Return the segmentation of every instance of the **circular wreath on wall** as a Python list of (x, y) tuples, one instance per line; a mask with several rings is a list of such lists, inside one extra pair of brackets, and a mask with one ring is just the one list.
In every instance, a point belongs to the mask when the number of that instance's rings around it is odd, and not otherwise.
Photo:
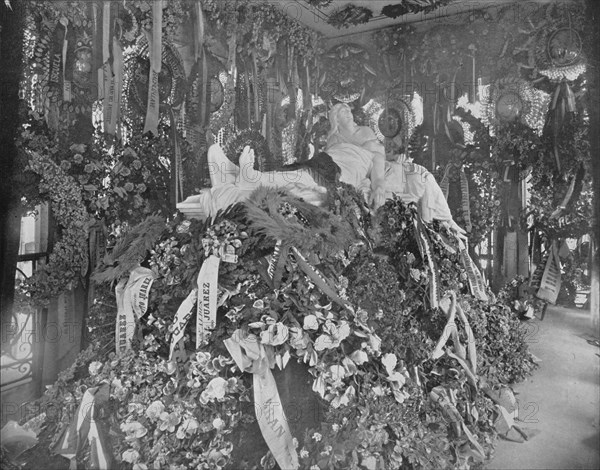
[(320, 93), (323, 99), (335, 99), (342, 102), (349, 103), (355, 101), (363, 95), (367, 89), (372, 88), (377, 73), (370, 62), (370, 54), (364, 47), (356, 44), (349, 43), (335, 46), (322, 55), (322, 61), (325, 65), (325, 69), (320, 78)]
[(565, 23), (564, 16), (556, 13), (557, 17), (552, 18), (539, 29), (531, 45), (530, 55), (534, 58), (535, 64), (540, 74), (545, 76), (554, 81), (566, 79), (570, 81), (575, 80), (585, 71), (585, 59), (582, 52), (583, 42), (577, 28), (579, 21), (573, 22), (569, 11), (569, 21)]
[(367, 104), (364, 108), (368, 118), (368, 124), (374, 131), (378, 137), (382, 142), (386, 139), (401, 139), (401, 142), (408, 142), (416, 126), (416, 114), (412, 108), (410, 97), (397, 94), (390, 93), (376, 97)]
[(484, 103), (482, 119), (484, 123), (492, 128), (496, 128), (506, 124), (520, 121), (540, 134), (543, 129), (550, 99), (548, 94), (533, 87), (530, 82), (517, 78), (503, 78), (493, 83), (488, 90), (487, 98)]
[[(128, 70), (126, 74), (125, 91), (128, 100), (130, 111), (136, 114), (145, 115), (147, 106), (148, 90), (148, 82), (150, 67), (148, 44), (146, 38), (141, 38), (126, 63)], [(168, 43), (163, 43), (161, 72), (159, 74), (159, 103), (177, 106), (182, 103), (185, 95), (186, 77), (182, 60), (176, 48)]]

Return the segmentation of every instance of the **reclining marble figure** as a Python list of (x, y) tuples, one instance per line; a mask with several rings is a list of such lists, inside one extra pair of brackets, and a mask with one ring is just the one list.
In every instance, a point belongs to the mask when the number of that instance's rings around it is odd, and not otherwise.
[(230, 161), (218, 144), (213, 144), (208, 150), (208, 163), (212, 187), (204, 189), (197, 195), (191, 196), (177, 206), (182, 212), (191, 217), (205, 218), (214, 216), (218, 211), (248, 198), (252, 192), (260, 186), (283, 188), (291, 194), (317, 206), (324, 204), (327, 191), (319, 176), (325, 175), (324, 179), (331, 181), (339, 175), (339, 181), (353, 185), (361, 191), (374, 210), (395, 194), (407, 203), (415, 202), (423, 221), (439, 220), (460, 239), (466, 241), (465, 231), (455, 223), (445, 198), (433, 175), (423, 167), (401, 157), (396, 161), (386, 161), (383, 146), (369, 127), (357, 125), (354, 121), (349, 107), (345, 104), (336, 104), (330, 112), (331, 130), (328, 135), (326, 150), (307, 162), (289, 166), (280, 171), (261, 172), (254, 169), (255, 158), (254, 151), (247, 145), (240, 156), (239, 167)]

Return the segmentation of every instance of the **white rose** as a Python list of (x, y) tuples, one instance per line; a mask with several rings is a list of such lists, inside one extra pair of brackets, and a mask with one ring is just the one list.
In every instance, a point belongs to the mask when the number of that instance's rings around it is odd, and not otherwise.
[(98, 361), (95, 361), (89, 364), (89, 372), (91, 376), (95, 376), (99, 374), (100, 371), (104, 364)]
[(158, 419), (160, 416), (163, 411), (164, 413), (165, 408), (164, 404), (160, 401), (157, 400), (150, 404), (146, 411), (146, 416), (151, 419)]
[(125, 451), (124, 451), (122, 455), (122, 460), (129, 463), (136, 463), (139, 459), (140, 455), (138, 451), (133, 449), (129, 449)]

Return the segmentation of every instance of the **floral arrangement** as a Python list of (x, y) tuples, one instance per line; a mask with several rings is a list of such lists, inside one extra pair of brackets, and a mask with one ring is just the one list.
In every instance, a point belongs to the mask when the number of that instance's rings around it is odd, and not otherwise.
[[(142, 263), (155, 271), (147, 315), (140, 321), (133, 351), (115, 357), (112, 340), (85, 352), (46, 394), (44, 401), (65, 410), (80, 400), (83, 389), (103, 383), (110, 383), (110, 397), (102, 415), (111, 431), (113, 455), (123, 468), (272, 468), (273, 459), (258, 435), (250, 395), (250, 374), (240, 372), (222, 343), (237, 331), (261, 344), (283, 375), (293, 363), (307, 371), (315, 398), (323, 406), (323, 416), (311, 425), (295, 430), (294, 441), (302, 468), (400, 468), (405, 464), (417, 468), (465, 468), (482, 461), (492, 452), (495, 412), (493, 401), (471, 388), (466, 372), (448, 355), (432, 361), (431, 354), (445, 324), (444, 312), (430, 306), (427, 293), (432, 275), (414, 237), (415, 206), (406, 206), (398, 199), (388, 201), (373, 220), (362, 207), (361, 195), (344, 184), (331, 193), (328, 210), (313, 207), (284, 194), (265, 190), (257, 193), (249, 204), (235, 205), (209, 222), (177, 218), (168, 223)], [(479, 352), (479, 376), (492, 386), (522, 379), (533, 367), (518, 319), (510, 307), (494, 300), (487, 305), (467, 295), (466, 276), (447, 234), (436, 225), (426, 228), (442, 291), (455, 291), (475, 333)], [(236, 256), (220, 263), (218, 321), (206, 347), (193, 351), (195, 330), (189, 323), (184, 332), (185, 353), (178, 364), (167, 360), (174, 311), (193, 286), (202, 261), (212, 254), (222, 256), (228, 245)], [(96, 339), (112, 333), (115, 304), (113, 293), (106, 289), (93, 309), (102, 313), (89, 320)], [(68, 411), (57, 420), (47, 420), (40, 439), (48, 446), (73, 417)], [(290, 381), (279, 381), (283, 398)], [(130, 262), (125, 254), (113, 260), (118, 264)], [(446, 404), (439, 394), (455, 397)], [(126, 274), (115, 272), (107, 281)]]
[(40, 154), (34, 151), (30, 151), (28, 169), (40, 177), (39, 190), (41, 198), (50, 201), (50, 207), (61, 229), (60, 236), (54, 245), (47, 264), (41, 266), (30, 278), (26, 279), (20, 287), (34, 304), (46, 305), (51, 299), (56, 297), (65, 290), (75, 287), (80, 278), (86, 275), (88, 268), (88, 258), (87, 241), (89, 217), (85, 207), (80, 186), (58, 165), (47, 155)]
[(497, 298), (502, 302), (512, 307), (513, 311), (522, 318), (531, 319), (535, 315), (540, 314), (544, 305), (544, 302), (536, 298), (532, 290), (529, 285), (529, 279), (524, 276), (516, 276), (502, 287), (499, 292)]
[[(126, 221), (131, 224), (137, 223), (150, 214), (157, 212), (165, 214), (169, 213), (169, 204), (168, 200), (170, 179), (170, 156), (173, 152), (169, 129), (161, 126), (158, 137), (148, 135), (135, 135), (129, 141), (116, 143), (112, 146), (108, 145), (103, 136), (98, 136), (91, 153), (87, 153), (83, 160), (73, 169), (86, 192), (90, 212), (105, 220), (107, 225), (114, 224), (118, 225)], [(74, 160), (80, 161), (75, 154)]]
[[(96, 219), (103, 220), (107, 226), (118, 225), (126, 221), (135, 224), (150, 214), (156, 212), (168, 213), (168, 202), (167, 198), (170, 173), (170, 164), (169, 157), (172, 151), (168, 130), (162, 126), (158, 137), (136, 135), (126, 143), (122, 142), (112, 143), (104, 135), (97, 133), (90, 144), (70, 143), (68, 134), (54, 133), (47, 128), (42, 118), (33, 111), (23, 125), (19, 141), (20, 147), (31, 152), (21, 152), (22, 161), (29, 161), (32, 152), (46, 156), (59, 166), (62, 172), (70, 177), (81, 192), (82, 200), (88, 213)], [(27, 197), (35, 199), (36, 194)]]
[[(189, 6), (188, 2), (181, 0), (175, 0), (173, 1), (163, 2), (163, 19), (162, 23), (163, 35), (166, 39), (171, 40), (176, 38), (182, 25), (190, 18)], [(124, 3), (125, 10), (132, 17), (130, 21), (140, 29), (139, 33), (143, 33), (144, 30), (150, 31), (152, 27), (152, 0), (131, 0)], [(131, 38), (135, 39), (136, 35), (131, 33)]]
[(168, 187), (170, 177), (168, 156), (171, 151), (171, 145), (164, 127), (159, 137), (142, 136), (132, 137), (128, 143), (109, 144), (104, 136), (97, 134), (91, 144), (70, 143), (68, 134), (50, 132), (41, 115), (31, 111), (22, 126), (18, 141), (20, 152), (20, 162), (26, 174), (34, 177), (35, 182), (23, 177), (24, 205), (30, 209), (40, 202), (49, 201), (53, 218), (58, 224), (58, 239), (55, 244), (47, 265), (40, 268), (34, 276), (21, 285), (22, 291), (36, 303), (45, 303), (65, 290), (74, 287), (80, 276), (85, 276), (88, 270), (88, 226), (94, 220), (99, 220), (118, 233), (124, 223), (135, 224), (153, 213), (169, 214)]

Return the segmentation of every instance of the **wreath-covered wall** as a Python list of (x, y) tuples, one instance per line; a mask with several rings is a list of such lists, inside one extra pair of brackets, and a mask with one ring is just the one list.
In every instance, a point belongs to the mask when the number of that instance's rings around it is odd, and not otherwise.
[[(77, 92), (93, 86), (98, 65), (88, 42), (77, 43), (99, 27), (93, 5), (32, 2), (29, 49), (32, 69), (25, 76), (24, 99), (34, 110), (21, 131), (23, 158), (39, 183), (27, 201), (50, 200), (63, 234), (47, 267), (22, 287), (34, 301), (45, 302), (89, 272), (87, 226), (98, 218), (111, 229), (108, 251), (93, 279), (103, 284), (88, 317), (92, 345), (41, 399), (43, 407), (65, 411), (44, 420), (39, 446), (24, 457), (30, 468), (43, 458), (51, 465), (64, 466), (64, 457), (49, 458), (45, 449), (71, 456), (65, 434), (95, 390), (99, 441), (89, 448), (82, 439), (75, 460), (95, 466), (100, 455), (116, 459), (118, 468), (274, 468), (274, 459), (262, 441), (252, 400), (251, 378), (231, 356), (223, 343), (237, 332), (265, 348), (270, 363), (285, 371), (274, 375), (284, 401), (287, 390), (297, 384), (319, 412), (298, 424), (290, 418), (294, 449), (303, 468), (466, 468), (482, 464), (492, 453), (497, 434), (518, 438), (522, 432), (509, 418), (517, 405), (507, 385), (525, 377), (534, 367), (519, 318), (529, 305), (516, 299), (519, 279), (486, 302), (469, 295), (470, 276), (463, 253), (438, 226), (422, 226), (413, 208), (393, 199), (372, 219), (359, 194), (347, 187), (330, 188), (329, 210), (318, 209), (280, 193), (259, 193), (250, 203), (232, 208), (210, 224), (169, 217), (168, 191), (192, 192), (206, 175), (198, 156), (212, 138), (224, 144), (233, 162), (244, 143), (254, 142), (262, 170), (279, 165), (285, 152), (299, 159), (313, 126), (312, 96), (363, 103), (411, 81), (432, 84), (436, 96), (424, 94), (425, 121), (406, 145), (409, 155), (428, 165), (435, 150), (438, 175), (457, 220), (469, 228), (473, 245), (483, 239), (496, 222), (519, 219), (519, 212), (507, 214), (501, 205), (510, 180), (531, 173), (532, 210), (522, 216), (549, 240), (577, 236), (590, 230), (587, 130), (580, 98), (585, 91), (574, 36), (565, 34), (564, 18), (570, 18), (568, 31), (578, 31), (583, 20), (575, 8), (545, 4), (511, 22), (517, 6), (456, 17), (471, 25), (443, 25), (421, 30), (405, 26), (382, 31), (373, 38), (382, 56), (365, 46), (348, 44), (321, 50), (318, 37), (264, 2), (203, 1), (201, 13), (184, 1), (164, 2), (160, 34), (171, 53), (157, 57), (166, 68), (158, 74), (159, 118), (154, 136), (141, 134), (139, 115), (149, 101), (126, 79), (120, 140), (88, 131), (84, 143), (72, 138), (79, 123), (90, 119), (96, 95)], [(152, 1), (134, 0), (111, 12), (120, 45), (135, 51), (124, 72), (140, 78), (156, 64), (138, 36), (156, 19)], [(208, 343), (200, 346), (193, 313), (180, 325), (178, 314), (195, 287), (200, 269), (211, 256), (220, 258), (217, 323)], [(147, 308), (136, 320), (128, 351), (112, 351), (122, 338), (117, 319), (120, 308), (114, 287), (122, 289), (141, 263), (152, 281)], [(448, 104), (447, 96), (460, 97), (460, 83), (472, 83), (473, 71), (488, 84), (500, 83), (521, 101), (504, 106), (508, 123), (497, 117), (499, 92), (480, 115)], [(181, 40), (180, 24), (198, 23), (202, 14), (208, 17), (197, 69), (183, 81), (175, 43)], [(58, 45), (66, 43), (74, 67), (73, 77), (60, 75)], [(521, 100), (520, 91), (534, 89), (554, 98)], [(179, 362), (172, 360), (174, 332), (180, 333)], [(541, 45), (558, 43), (561, 50), (545, 55)], [(174, 169), (181, 166), (188, 179), (173, 182)], [(424, 136), (432, 136), (438, 144), (433, 151)], [(454, 300), (435, 306), (445, 294)], [(290, 370), (299, 382), (289, 384)], [(478, 91), (468, 87), (473, 102)]]
[[(424, 98), (424, 119), (422, 133), (427, 136), (428, 149), (419, 153), (418, 162), (429, 167), (434, 166), (439, 181), (445, 181), (450, 205), (456, 219), (470, 231), (472, 244), (476, 244), (497, 226), (513, 231), (520, 225), (548, 248), (552, 240), (577, 239), (590, 232), (591, 202), (590, 154), (587, 148), (586, 89), (585, 82), (586, 58), (581, 50), (588, 26), (583, 2), (557, 2), (544, 5), (517, 4), (474, 11), (440, 20), (438, 24), (401, 25), (374, 32), (371, 50), (379, 53), (379, 60), (375, 61), (377, 76), (374, 86), (404, 88), (407, 96), (417, 92)], [(523, 212), (514, 200), (515, 184), (527, 178), (528, 206)], [(567, 262), (565, 279), (575, 276)]]
[[(315, 60), (319, 37), (274, 6), (260, 2), (189, 2), (183, 1), (155, 2), (147, 0), (135, 0), (106, 3), (33, 1), (27, 4), (25, 54), (27, 61), (21, 88), (24, 112), (19, 140), (21, 167), (37, 171), (33, 158), (57, 168), (62, 184), (37, 177), (23, 186), (28, 209), (35, 203), (56, 199), (67, 181), (73, 194), (80, 194), (77, 205), (87, 222), (78, 225), (76, 242), (68, 228), (75, 222), (58, 212), (58, 246), (64, 237), (80, 248), (86, 246), (87, 226), (95, 220), (103, 222), (105, 233), (117, 232), (152, 213), (173, 213), (175, 202), (211, 184), (205, 155), (212, 139), (228, 145), (234, 161), (245, 144), (253, 143), (259, 153), (258, 163), (263, 170), (283, 165), (283, 148), (294, 157), (297, 145), (305, 153), (306, 139), (312, 127), (311, 74), (316, 73)], [(52, 255), (47, 270), (56, 272), (54, 277), (41, 273), (22, 287), (24, 296), (43, 303), (73, 283), (71, 277), (60, 277), (58, 266), (72, 264), (75, 273), (79, 265), (68, 249)], [(156, 95), (158, 103), (153, 129), (150, 123), (149, 74), (157, 65), (154, 55), (156, 39), (162, 40)], [(48, 193), (45, 188), (50, 186), (57, 194)], [(287, 95), (289, 105), (281, 105)]]

